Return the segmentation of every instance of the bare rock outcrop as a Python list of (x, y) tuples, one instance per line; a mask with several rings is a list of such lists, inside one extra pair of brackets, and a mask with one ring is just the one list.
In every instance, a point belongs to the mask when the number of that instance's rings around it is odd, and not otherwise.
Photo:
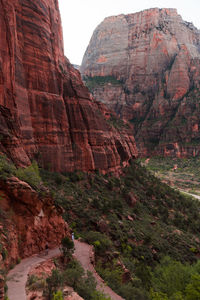
[(15, 177), (11, 177), (5, 181), (0, 181), (1, 213), (0, 231), (1, 235), (1, 251), (3, 255), (3, 258), (0, 262), (0, 267), (6, 266), (16, 262), (21, 258), (27, 257), (40, 252), (44, 250), (47, 242), (50, 248), (57, 247), (61, 242), (62, 238), (68, 235), (70, 238), (70, 229), (61, 216), (63, 212), (61, 208), (56, 208), (52, 199), (48, 191), (39, 193), (26, 183)]

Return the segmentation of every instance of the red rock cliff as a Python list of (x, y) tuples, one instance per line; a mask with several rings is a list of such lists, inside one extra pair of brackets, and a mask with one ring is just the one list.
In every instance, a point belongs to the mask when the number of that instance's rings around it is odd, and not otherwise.
[(21, 166), (29, 164), (32, 158), (38, 158), (42, 166), (57, 171), (72, 171), (76, 169), (87, 171), (98, 169), (103, 172), (119, 170), (121, 161), (126, 164), (129, 159), (137, 154), (134, 139), (127, 132), (123, 135), (108, 124), (104, 115), (96, 102), (91, 99), (87, 89), (83, 86), (79, 72), (75, 70), (64, 56), (61, 23), (57, 0), (0, 0), (0, 137), (0, 151), (5, 152), (16, 163)]
[(155, 154), (174, 155), (178, 156), (197, 155), (200, 151), (199, 110), (200, 112), (199, 101), (200, 93), (199, 89), (200, 71), (200, 32), (190, 23), (183, 21), (175, 9), (161, 9), (155, 8), (133, 14), (110, 17), (105, 19), (95, 30), (83, 59), (81, 70), (88, 86), (96, 98), (115, 110), (122, 119), (129, 120), (133, 124), (136, 141), (142, 155)]
[(25, 182), (21, 181), (17, 177), (12, 177), (6, 180), (0, 180), (0, 233), (1, 239), (0, 244), (1, 248), (0, 255), (0, 270), (4, 266), (14, 263), (20, 258), (26, 257), (44, 250), (47, 242), (48, 242), (49, 248), (59, 247), (61, 239), (67, 235), (70, 236), (70, 231), (68, 226), (61, 217), (62, 210), (55, 207), (54, 203), (47, 190), (43, 189), (43, 195), (40, 195)]

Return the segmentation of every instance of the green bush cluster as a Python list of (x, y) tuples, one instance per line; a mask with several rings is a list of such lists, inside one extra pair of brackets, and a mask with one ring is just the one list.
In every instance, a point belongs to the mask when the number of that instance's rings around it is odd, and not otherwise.
[(15, 174), (16, 169), (14, 165), (8, 160), (6, 156), (2, 155), (0, 155), (0, 179), (3, 179), (4, 180), (11, 176)]
[[(109, 286), (118, 294), (122, 296), (123, 298), (127, 300), (140, 299), (148, 300), (149, 299), (148, 292), (144, 289), (144, 285), (147, 281), (143, 281), (137, 276), (138, 274), (133, 273), (134, 277), (129, 280), (131, 281), (123, 282), (123, 276), (124, 272), (118, 261), (114, 259), (109, 262), (103, 263), (99, 260), (96, 265), (96, 269), (97, 271), (107, 284)], [(143, 271), (146, 271), (141, 275), (144, 277), (148, 276), (144, 273), (148, 270), (144, 269)]]
[(101, 293), (96, 290), (96, 281), (89, 270), (86, 274), (81, 266), (77, 261), (71, 260), (66, 266), (64, 270), (60, 270), (56, 269), (53, 270), (51, 275), (46, 279), (47, 285), (45, 293), (49, 299), (62, 299), (62, 290), (65, 285), (71, 286), (78, 294), (86, 300), (110, 300), (105, 295)]
[(20, 168), (16, 169), (15, 174), (18, 178), (26, 182), (35, 189), (39, 191), (41, 186), (42, 180), (40, 176), (39, 169), (38, 165), (36, 161), (33, 161), (31, 165), (26, 168)]
[(2, 155), (0, 155), (0, 179), (6, 180), (8, 178), (12, 176), (15, 176), (31, 185), (34, 189), (39, 190), (40, 190), (42, 179), (41, 179), (38, 165), (36, 161), (33, 161), (31, 165), (25, 168), (16, 168), (12, 162), (8, 160), (6, 156)]
[(85, 232), (83, 236), (88, 243), (93, 245), (95, 249), (96, 253), (103, 255), (108, 251), (111, 250), (112, 244), (111, 240), (104, 234), (100, 233), (101, 232), (90, 231), (89, 232)]
[(95, 76), (93, 77), (85, 76), (83, 79), (85, 83), (85, 84), (91, 92), (94, 88), (95, 88), (99, 86), (99, 85), (101, 86), (106, 84), (109, 83), (113, 85), (122, 85), (122, 83), (119, 79), (118, 81), (114, 76)]
[(152, 281), (151, 298), (152, 300), (161, 299), (172, 300), (176, 299), (185, 300), (196, 300), (200, 299), (200, 261), (193, 265), (185, 264), (178, 262), (173, 260), (168, 257), (166, 257), (161, 260), (160, 265), (157, 266), (152, 274)]
[(63, 256), (63, 257), (68, 259), (71, 258), (74, 251), (74, 242), (67, 236), (63, 238), (61, 242), (61, 246), (60, 249)]
[(53, 300), (63, 300), (63, 295), (62, 291), (57, 291), (57, 292), (53, 294)]

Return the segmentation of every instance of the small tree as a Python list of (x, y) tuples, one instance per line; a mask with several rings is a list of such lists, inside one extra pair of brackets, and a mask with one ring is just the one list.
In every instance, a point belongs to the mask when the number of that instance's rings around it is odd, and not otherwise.
[(157, 292), (151, 289), (150, 294), (152, 300), (168, 300), (169, 299), (166, 294), (161, 292)]
[(64, 282), (64, 278), (62, 274), (58, 269), (53, 269), (52, 272), (51, 276), (50, 276), (46, 279), (47, 287), (47, 295), (49, 300), (52, 299), (52, 295), (53, 295), (57, 292), (59, 288), (63, 287)]
[(60, 249), (63, 255), (64, 259), (69, 259), (71, 258), (74, 251), (74, 242), (67, 236), (63, 238), (61, 242), (61, 247)]

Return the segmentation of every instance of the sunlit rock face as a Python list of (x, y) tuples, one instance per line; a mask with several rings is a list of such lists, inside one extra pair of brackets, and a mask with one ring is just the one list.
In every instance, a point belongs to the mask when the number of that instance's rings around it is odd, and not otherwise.
[(121, 162), (125, 164), (133, 157), (137, 155), (134, 139), (126, 132), (124, 136), (118, 131), (112, 128), (106, 120), (103, 110), (91, 97), (82, 82), (79, 71), (75, 70), (63, 54), (63, 44), (61, 22), (57, 0), (1, 0), (0, 5), (0, 151), (6, 153), (17, 165), (24, 166), (29, 164), (31, 159), (37, 159), (42, 167), (61, 172), (76, 170), (91, 171), (98, 169), (103, 172), (111, 171), (116, 172), (121, 168)]
[(131, 122), (133, 126), (133, 132), (141, 155), (161, 154), (175, 156), (194, 156), (198, 154), (200, 149), (199, 116), (199, 106), (200, 94), (199, 90), (200, 74), (200, 31), (190, 23), (183, 21), (175, 9), (161, 9), (155, 8), (132, 14), (115, 16), (106, 18), (95, 30), (84, 56), (81, 68), (81, 72), (86, 83), (96, 99), (101, 101), (116, 111), (120, 117)]

